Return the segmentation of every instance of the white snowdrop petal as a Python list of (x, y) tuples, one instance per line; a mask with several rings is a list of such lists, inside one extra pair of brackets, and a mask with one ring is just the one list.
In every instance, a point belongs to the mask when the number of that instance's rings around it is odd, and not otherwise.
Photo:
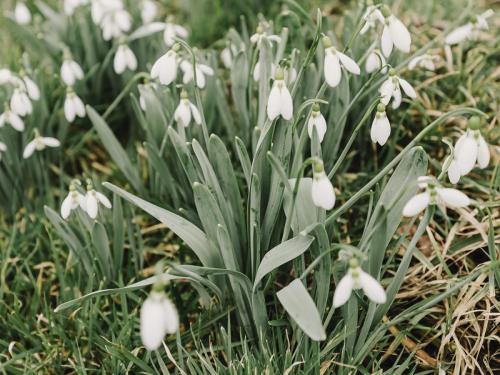
[(161, 302), (150, 297), (145, 300), (141, 308), (140, 319), (140, 329), (142, 344), (149, 350), (155, 350), (159, 348), (162, 342), (166, 332), (165, 321), (165, 313), (163, 304)]
[(64, 112), (66, 120), (71, 123), (73, 122), (76, 116), (75, 108), (73, 100), (71, 96), (67, 96), (64, 103)]
[(23, 158), (26, 159), (30, 157), (34, 152), (36, 148), (36, 141), (34, 140), (27, 144), (23, 152)]
[(365, 69), (367, 73), (371, 73), (377, 70), (381, 67), (381, 62), (379, 57), (376, 52), (371, 52), (368, 56), (365, 63)]
[(411, 36), (408, 30), (404, 24), (397, 18), (392, 15), (389, 19), (389, 27), (394, 46), (401, 51), (405, 53), (409, 53), (411, 45)]
[(322, 208), (326, 210), (330, 210), (334, 207), (336, 198), (335, 192), (333, 186), (331, 182), (328, 178), (324, 172), (320, 177), (314, 177), (311, 190), (312, 194), (313, 203), (318, 207)]
[(308, 124), (308, 133), (310, 138), (312, 139), (313, 135), (313, 129), (317, 129), (316, 130), (319, 142), (322, 143), (327, 130), (327, 126), (326, 121), (324, 117), (320, 112), (316, 117), (311, 116), (309, 119)]
[(72, 205), (72, 197), (70, 192), (65, 199), (63, 201), (61, 207), (61, 216), (63, 219), (67, 219), (68, 218), (71, 211)]
[(389, 27), (386, 24), (383, 29), (381, 40), (381, 48), (382, 52), (385, 57), (389, 57), (392, 51), (393, 47), (393, 41)]
[(43, 136), (42, 141), (46, 146), (53, 147), (59, 147), (61, 144), (59, 140), (55, 138), (51, 137), (44, 137)]
[(291, 95), (284, 82), (283, 83), (283, 87), (281, 90), (281, 113), (282, 117), (286, 120), (291, 120), (293, 115), (293, 101)]
[(196, 124), (201, 125), (202, 122), (200, 113), (198, 109), (194, 104), (191, 103), (189, 104), (192, 115), (193, 118)]
[(447, 171), (450, 183), (454, 184), (458, 183), (459, 180), (461, 176), (460, 168), (455, 160), (453, 160), (450, 164)]
[(387, 105), (389, 102), (391, 97), (392, 97), (394, 89), (394, 85), (392, 79), (390, 77), (384, 81), (381, 86), (379, 90), (380, 94), (381, 94), (382, 98), (381, 100), (384, 105)]
[(470, 200), (465, 194), (460, 191), (456, 189), (450, 188), (437, 188), (436, 190), (439, 197), (444, 203), (447, 206), (454, 208), (461, 208), (470, 205)]
[(369, 274), (360, 269), (359, 272), (359, 281), (364, 292), (369, 299), (374, 302), (378, 304), (382, 304), (386, 302), (386, 295), (385, 291), (378, 281)]
[(417, 94), (412, 85), (405, 80), (401, 78), (398, 79), (398, 80), (401, 87), (407, 96), (408, 96), (413, 99), (417, 98)]
[(75, 82), (75, 78), (71, 69), (68, 61), (64, 61), (62, 65), (60, 74), (62, 79), (65, 84), (69, 86), (73, 86)]
[(95, 193), (97, 200), (107, 208), (112, 208), (112, 205), (110, 201), (105, 195), (101, 193), (96, 191)]
[(358, 75), (360, 74), (360, 69), (358, 65), (353, 59), (346, 55), (340, 52), (336, 52), (342, 64), (347, 70), (353, 74)]
[(173, 334), (177, 332), (179, 328), (179, 318), (177, 310), (173, 303), (167, 298), (164, 298), (162, 305), (164, 318), (165, 330), (167, 334)]
[(125, 53), (122, 47), (119, 47), (115, 55), (113, 64), (114, 68), (114, 70), (117, 74), (121, 74), (125, 71), (126, 67), (126, 58)]
[(416, 195), (409, 200), (404, 207), (402, 212), (403, 216), (410, 217), (414, 216), (418, 214), (422, 211), (429, 205), (430, 201), (430, 194), (427, 192), (416, 194)]
[(393, 93), (393, 97), (392, 108), (394, 109), (399, 108), (400, 105), (402, 100), (402, 96), (401, 91), (399, 86), (398, 86), (394, 89)]
[(182, 38), (184, 39), (188, 37), (189, 33), (188, 33), (187, 29), (186, 29), (182, 26), (178, 25), (174, 25), (174, 29), (176, 34)]
[(470, 133), (462, 141), (460, 145), (459, 151), (456, 155), (455, 159), (459, 165), (461, 175), (463, 176), (469, 173), (474, 167), (477, 160), (478, 152), (478, 143)]
[(352, 277), (349, 272), (340, 280), (337, 286), (334, 293), (333, 302), (334, 307), (337, 308), (341, 306), (347, 302), (351, 295), (353, 287), (354, 282)]
[(271, 121), (275, 119), (280, 113), (281, 111), (281, 94), (279, 89), (276, 83), (274, 83), (269, 96), (267, 106), (267, 111), (268, 117)]
[(16, 130), (20, 132), (24, 131), (25, 127), (23, 120), (16, 114), (12, 112), (10, 112), (9, 115), (9, 122), (12, 127)]
[(452, 45), (457, 44), (469, 38), (471, 34), (472, 30), (472, 24), (468, 23), (464, 25), (459, 27), (451, 32), (445, 39), (445, 43), (449, 45)]
[(377, 142), (382, 146), (386, 143), (388, 138), (390, 135), (391, 129), (389, 121), (385, 114), (380, 117), (376, 116), (372, 124), (371, 133), (371, 138), (373, 143)]
[(38, 100), (40, 97), (40, 92), (38, 86), (29, 77), (25, 77), (23, 78), (29, 97), (33, 100)]
[(326, 50), (324, 64), (324, 69), (325, 79), (329, 86), (334, 87), (338, 86), (340, 82), (341, 78), (341, 71), (339, 59), (336, 54)]
[(131, 49), (127, 47), (126, 54), (128, 67), (131, 71), (135, 71), (137, 68), (138, 64), (137, 59), (135, 55)]
[(483, 169), (487, 167), (489, 163), (490, 159), (490, 152), (488, 146), (488, 145), (482, 136), (479, 136), (478, 143), (478, 148), (477, 161), (480, 168)]
[(96, 198), (93, 193), (89, 192), (86, 194), (85, 205), (86, 211), (90, 218), (94, 219), (97, 217), (98, 209), (98, 202)]

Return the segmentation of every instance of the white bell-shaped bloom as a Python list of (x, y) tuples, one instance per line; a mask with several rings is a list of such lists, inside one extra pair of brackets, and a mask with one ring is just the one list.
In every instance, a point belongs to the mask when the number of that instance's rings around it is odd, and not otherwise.
[(378, 7), (372, 4), (369, 4), (362, 18), (365, 22), (363, 26), (360, 31), (361, 35), (365, 34), (370, 28), (375, 28), (376, 26), (377, 21), (384, 23), (384, 18), (381, 12), (378, 8)]
[(385, 105), (379, 104), (377, 108), (377, 112), (372, 123), (370, 133), (371, 139), (373, 143), (379, 143), (380, 146), (382, 146), (386, 143), (389, 136), (391, 132), (391, 127), (385, 111)]
[(314, 104), (311, 114), (308, 121), (308, 133), (311, 140), (313, 136), (313, 130), (316, 129), (316, 130), (320, 144), (323, 140), (327, 130), (327, 126), (326, 121), (323, 115), (321, 114), (319, 104)]
[[(289, 66), (285, 66), (280, 68), (283, 70), (284, 78), (285, 82), (289, 85), (293, 83), (296, 80), (297, 76), (297, 72), (295, 68)], [(260, 79), (260, 65), (261, 63), (259, 59), (254, 66), (253, 75), (253, 79), (258, 82)], [(273, 61), (271, 64), (271, 76), (275, 76), (277, 66)]]
[(386, 81), (383, 82), (379, 90), (382, 97), (381, 102), (386, 106), (390, 101), (392, 97), (393, 99), (392, 108), (395, 109), (399, 107), (402, 100), (401, 87), (405, 94), (412, 99), (416, 99), (417, 94), (413, 87), (405, 80), (396, 75), (395, 69), (389, 69), (389, 76)]
[(349, 269), (345, 276), (339, 281), (334, 293), (333, 304), (336, 309), (347, 302), (352, 294), (353, 289), (362, 289), (366, 296), (375, 303), (380, 304), (385, 303), (387, 299), (385, 291), (378, 281), (368, 273), (362, 270), (357, 259), (352, 258), (349, 263)]
[(129, 69), (131, 71), (136, 71), (138, 63), (137, 59), (133, 51), (125, 44), (120, 44), (115, 55), (114, 60), (114, 69), (117, 74), (121, 74), (125, 72), (126, 69)]
[(0, 128), (4, 126), (5, 124), (9, 124), (11, 126), (16, 130), (20, 132), (24, 131), (25, 127), (23, 120), (18, 116), (15, 112), (11, 111), (8, 105), (6, 105), (5, 110), (0, 116)]
[(65, 199), (63, 201), (61, 207), (61, 216), (63, 219), (67, 219), (73, 210), (77, 209), (79, 207), (84, 207), (84, 202), (85, 198), (84, 195), (77, 191), (77, 190), (73, 181), (70, 185), (69, 192)]
[[(417, 194), (410, 199), (403, 208), (403, 216), (410, 217), (417, 215), (430, 205), (433, 204), (443, 205), (453, 209), (466, 207), (471, 203), (470, 199), (463, 193), (457, 189), (449, 188), (443, 188), (433, 177), (423, 177), (430, 182), (420, 183), (419, 187), (424, 188), (425, 191)], [(418, 181), (424, 181), (421, 177)]]
[(182, 26), (173, 23), (168, 20), (165, 24), (165, 27), (163, 36), (165, 44), (169, 47), (174, 45), (176, 41), (175, 42), (175, 38), (185, 39), (189, 37), (189, 32)]
[(179, 104), (176, 109), (174, 113), (174, 118), (177, 123), (186, 127), (191, 123), (191, 119), (193, 118), (196, 124), (201, 125), (201, 116), (196, 106), (189, 101), (187, 92), (184, 89), (181, 93), (181, 98)]
[(154, 1), (150, 0), (143, 0), (141, 6), (141, 17), (143, 24), (148, 24), (152, 22), (156, 17), (158, 13), (158, 7), (156, 3)]
[(313, 163), (313, 168), (312, 195), (312, 199), (315, 206), (321, 208), (325, 210), (330, 210), (334, 207), (336, 199), (335, 191), (331, 182), (325, 172), (323, 162), (320, 160), (315, 160)]
[(28, 95), (30, 99), (35, 101), (40, 99), (40, 91), (38, 86), (31, 78), (26, 75), (23, 75), (22, 78), (23, 83), (25, 86)]
[(84, 118), (86, 114), (85, 106), (81, 99), (76, 95), (72, 88), (68, 89), (64, 104), (64, 112), (66, 120), (71, 123), (75, 120), (76, 116), (81, 117), (79, 118)]
[(8, 83), (11, 83), (14, 76), (14, 74), (8, 69), (4, 68), (0, 68), (0, 85), (4, 85)]
[(424, 54), (414, 58), (409, 62), (408, 67), (411, 70), (415, 69), (416, 66), (432, 71), (436, 70), (435, 69), (435, 64), (434, 62), (439, 59), (439, 56), (426, 54)]
[(324, 71), (325, 79), (329, 86), (336, 87), (340, 83), (342, 74), (341, 69), (341, 65), (346, 69), (353, 74), (358, 75), (360, 74), (360, 69), (355, 61), (332, 46), (330, 38), (325, 36), (323, 39), (323, 44), (325, 48)]
[(23, 158), (26, 159), (30, 157), (36, 151), (43, 151), (46, 147), (50, 147), (55, 148), (61, 145), (60, 141), (55, 138), (51, 137), (44, 137), (40, 135), (35, 130), (35, 138), (30, 142), (26, 146), (23, 152)]
[(111, 209), (112, 205), (108, 198), (103, 194), (95, 190), (90, 182), (88, 182), (87, 187), (87, 192), (82, 202), (81, 207), (89, 216), (90, 218), (94, 219), (98, 216), (99, 204), (100, 204), (109, 209)]
[(457, 28), (447, 35), (445, 39), (445, 44), (449, 45), (453, 45), (458, 44), (466, 40), (476, 40), (479, 38), (481, 30), (487, 30), (488, 26), (487, 19), (495, 13), (490, 9), (480, 15), (475, 16), (471, 21)]
[(271, 42), (273, 42), (280, 43), (281, 39), (278, 35), (271, 34), (265, 31), (266, 27), (261, 23), (257, 28), (256, 31), (250, 38), (251, 43), (254, 44), (260, 45), (261, 42), (265, 39)]
[(177, 310), (171, 301), (167, 298), (163, 292), (153, 291), (147, 299), (145, 300), (141, 309), (140, 320), (140, 328), (142, 342), (146, 349), (151, 351), (159, 348), (166, 334), (173, 334), (177, 332), (179, 328), (179, 319)]
[(233, 55), (230, 47), (228, 46), (221, 51), (220, 56), (222, 62), (226, 69), (230, 69), (232, 67), (233, 63)]
[[(374, 49), (376, 50), (371, 51), (368, 56), (365, 62), (365, 69), (367, 73), (371, 73), (376, 71), (380, 69), (384, 66), (386, 65), (386, 60), (383, 55), (382, 55), (378, 49)], [(384, 67), (381, 71), (384, 75), (387, 71), (387, 67)]]
[(275, 79), (273, 83), (271, 91), (268, 100), (267, 106), (267, 110), (268, 118), (272, 121), (276, 118), (281, 115), (284, 119), (289, 120), (293, 117), (293, 100), (284, 80), (284, 73), (282, 68), (278, 67), (276, 70)]
[(106, 11), (110, 8), (119, 8), (122, 4), (121, 0), (91, 0), (91, 16), (92, 20), (96, 25), (100, 25)]
[(154, 64), (151, 71), (151, 77), (154, 79), (158, 79), (164, 85), (168, 85), (176, 80), (178, 67), (177, 57), (177, 53), (178, 45), (176, 45), (157, 60)]
[(15, 7), (14, 14), (14, 18), (17, 23), (21, 25), (26, 25), (30, 23), (32, 18), (30, 10), (28, 8), (24, 2), (17, 2)]
[(10, 102), (10, 107), (13, 112), (23, 117), (27, 115), (32, 113), (33, 109), (32, 104), (29, 98), (24, 89), (20, 88), (16, 88), (13, 93)]
[(394, 47), (405, 53), (409, 53), (411, 45), (411, 35), (406, 27), (398, 18), (394, 16), (386, 6), (382, 6), (382, 13), (385, 18), (384, 21), (384, 26), (381, 39), (381, 50), (386, 57), (389, 57)]
[(69, 16), (73, 15), (76, 9), (81, 6), (84, 5), (88, 4), (88, 0), (64, 0), (64, 13)]
[(68, 86), (73, 86), (77, 80), (80, 80), (84, 78), (84, 74), (82, 69), (79, 64), (70, 58), (66, 57), (63, 62), (60, 73), (62, 79), (64, 83)]
[(103, 17), (100, 25), (102, 29), (103, 39), (106, 41), (119, 37), (130, 30), (132, 23), (131, 17), (129, 13), (124, 9), (117, 9), (105, 13)]
[(196, 85), (201, 89), (205, 88), (206, 83), (206, 79), (205, 75), (212, 76), (214, 75), (214, 70), (209, 66), (204, 64), (196, 63), (194, 67), (192, 63), (186, 60), (183, 60), (180, 65), (180, 67), (183, 72), (183, 83), (187, 84), (194, 79), (194, 74), (196, 71)]

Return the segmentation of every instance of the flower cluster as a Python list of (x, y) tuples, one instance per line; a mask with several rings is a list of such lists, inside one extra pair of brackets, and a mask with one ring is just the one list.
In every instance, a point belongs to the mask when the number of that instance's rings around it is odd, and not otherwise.
[(91, 181), (92, 180), (87, 180), (86, 193), (84, 194), (78, 191), (77, 187), (81, 185), (80, 180), (73, 180), (70, 185), (68, 194), (62, 203), (60, 212), (62, 217), (66, 219), (70, 216), (71, 212), (79, 208), (85, 212), (92, 219), (96, 219), (99, 211), (99, 204), (109, 209), (113, 206), (112, 205), (108, 198), (103, 194), (95, 190)]

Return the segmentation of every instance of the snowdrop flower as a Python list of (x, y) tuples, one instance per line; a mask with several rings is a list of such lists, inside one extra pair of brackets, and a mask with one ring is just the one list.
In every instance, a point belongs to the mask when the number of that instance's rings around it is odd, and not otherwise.
[(489, 164), (490, 156), (488, 145), (481, 134), (480, 129), (480, 120), (476, 115), (469, 120), (468, 129), (459, 139), (454, 147), (453, 158), (448, 169), (448, 176), (451, 183), (455, 184), (459, 181), (460, 177), (468, 174), (473, 169), (476, 164), (482, 169), (486, 168)]
[(376, 26), (376, 22), (378, 21), (382, 23), (384, 23), (384, 18), (380, 10), (370, 1), (364, 14), (362, 18), (365, 22), (365, 23), (360, 31), (361, 35), (366, 33), (370, 28), (374, 28)]
[(412, 99), (416, 99), (417, 94), (413, 87), (405, 80), (396, 75), (396, 72), (392, 67), (389, 71), (389, 76), (386, 81), (383, 82), (379, 90), (382, 97), (381, 101), (384, 105), (388, 105), (389, 101), (393, 98), (392, 108), (395, 109), (399, 107), (401, 103), (402, 98), (401, 91), (401, 87), (405, 94)]
[(35, 128), (35, 138), (30, 142), (26, 146), (23, 152), (23, 159), (27, 159), (36, 151), (42, 151), (47, 147), (51, 147), (55, 148), (61, 145), (60, 141), (55, 138), (51, 137), (42, 137)]
[(75, 180), (71, 182), (69, 189), (69, 193), (63, 201), (61, 207), (61, 216), (63, 219), (67, 219), (72, 211), (80, 207), (84, 207), (84, 202), (85, 198), (81, 193), (77, 191), (75, 184), (80, 184), (79, 180)]
[(384, 21), (384, 26), (381, 39), (381, 47), (383, 54), (388, 58), (394, 47), (405, 53), (409, 53), (411, 45), (411, 36), (405, 25), (397, 18), (392, 14), (387, 6), (382, 6), (382, 13), (385, 18)]
[(132, 71), (136, 70), (138, 65), (136, 57), (132, 50), (127, 45), (123, 43), (124, 44), (120, 44), (115, 55), (114, 60), (114, 69), (117, 74), (122, 74), (127, 68)]
[(73, 60), (66, 50), (65, 57), (63, 63), (61, 67), (60, 74), (63, 81), (67, 86), (73, 86), (77, 80), (80, 80), (84, 78), (84, 74), (82, 69), (78, 63)]
[[(375, 49), (369, 54), (365, 62), (365, 69), (367, 73), (371, 73), (380, 69), (384, 66), (386, 65), (386, 60), (379, 50)], [(387, 67), (384, 67), (381, 71), (384, 75), (387, 71)]]
[[(141, 108), (145, 113), (146, 109), (146, 102), (145, 98), (142, 93), (143, 93), (143, 90), (139, 90), (139, 103)], [(143, 87), (148, 90), (156, 90), (158, 87), (156, 83), (152, 82), (148, 82), (143, 85), (139, 85), (142, 87)]]
[(359, 262), (356, 258), (351, 258), (349, 262), (349, 269), (344, 277), (340, 280), (334, 293), (333, 304), (336, 309), (348, 301), (352, 293), (352, 289), (362, 289), (368, 298), (375, 303), (382, 304), (386, 302), (386, 293), (378, 281), (369, 274), (361, 269)]
[(11, 82), (13, 77), (13, 73), (8, 69), (2, 68), (0, 70), (0, 85), (4, 85)]
[(320, 143), (321, 143), (327, 130), (327, 126), (326, 121), (324, 117), (321, 113), (319, 104), (315, 103), (312, 108), (312, 111), (308, 121), (308, 133), (311, 140), (313, 136), (313, 130), (315, 127)]
[(177, 52), (180, 47), (179, 44), (175, 44), (171, 49), (157, 60), (154, 64), (151, 71), (151, 76), (154, 80), (158, 78), (163, 85), (168, 85), (176, 80), (177, 74), (178, 65), (177, 58)]
[(150, 351), (158, 349), (162, 343), (163, 339), (166, 334), (173, 334), (177, 332), (179, 328), (179, 319), (177, 311), (173, 304), (162, 291), (154, 290), (159, 288), (154, 288), (150, 295), (144, 302), (141, 309), (140, 318), (140, 329), (142, 344)]
[(424, 176), (419, 179), (419, 187), (424, 188), (425, 191), (414, 196), (407, 202), (403, 209), (402, 216), (411, 217), (417, 215), (431, 204), (441, 204), (451, 208), (460, 208), (468, 206), (471, 202), (469, 198), (463, 193), (457, 189), (441, 187), (435, 179), (431, 177)]
[(233, 52), (231, 46), (227, 46), (221, 51), (220, 56), (221, 60), (226, 69), (230, 69), (232, 67), (233, 63)]
[(275, 74), (275, 78), (268, 100), (267, 106), (267, 110), (268, 118), (272, 121), (276, 118), (281, 115), (285, 120), (290, 120), (293, 115), (293, 100), (284, 80), (284, 73), (282, 68), (278, 67)]
[(321, 208), (325, 210), (330, 210), (334, 207), (336, 198), (335, 192), (332, 184), (324, 170), (324, 165), (322, 161), (318, 159), (313, 161), (313, 170), (312, 193), (312, 197), (314, 205)]
[(16, 130), (20, 132), (24, 131), (25, 126), (23, 121), (16, 113), (11, 111), (8, 105), (5, 105), (5, 111), (0, 116), (0, 128), (4, 126), (5, 124), (9, 124)]
[(130, 14), (126, 10), (121, 7), (117, 8), (109, 8), (104, 14), (100, 23), (100, 27), (102, 28), (103, 38), (106, 41), (119, 37), (130, 30), (132, 22)]
[(205, 75), (211, 76), (214, 75), (214, 70), (210, 66), (202, 64), (196, 63), (193, 70), (193, 64), (187, 60), (183, 60), (180, 65), (180, 67), (183, 72), (183, 83), (186, 84), (192, 81), (194, 77), (194, 70), (196, 73), (196, 84), (200, 89), (204, 88), (206, 84), (206, 80)]
[(81, 117), (79, 118), (84, 118), (86, 114), (85, 107), (82, 101), (75, 93), (71, 87), (68, 88), (64, 104), (64, 112), (66, 120), (71, 123), (75, 120), (76, 116)]
[(186, 127), (191, 123), (191, 118), (193, 118), (196, 124), (201, 125), (201, 117), (200, 113), (195, 105), (190, 102), (188, 98), (188, 93), (182, 89), (180, 97), (181, 97), (180, 102), (174, 113), (174, 118), (177, 123)]
[(435, 71), (435, 66), (434, 61), (439, 59), (439, 56), (435, 55), (424, 54), (414, 58), (409, 62), (408, 67), (411, 70), (415, 69), (416, 66), (421, 67), (431, 71)]
[(15, 7), (14, 14), (14, 18), (17, 23), (21, 25), (26, 25), (30, 23), (32, 18), (30, 10), (28, 8), (24, 2), (18, 2)]
[(459, 27), (451, 32), (445, 39), (445, 44), (449, 45), (453, 45), (458, 44), (466, 40), (478, 40), (481, 30), (487, 30), (488, 26), (487, 19), (495, 13), (490, 9), (485, 12), (472, 18), (468, 23)]
[(163, 36), (165, 44), (169, 47), (174, 45), (176, 41), (175, 40), (176, 36), (182, 39), (184, 39), (188, 38), (189, 34), (187, 30), (183, 27), (172, 22), (172, 18), (168, 18), (166, 24), (165, 22), (165, 27)]
[(391, 131), (391, 127), (385, 111), (386, 108), (384, 104), (380, 103), (377, 107), (377, 112), (371, 126), (371, 132), (370, 132), (372, 143), (379, 143), (381, 147), (386, 143)]
[(23, 117), (27, 115), (32, 113), (33, 107), (32, 109), (32, 104), (29, 98), (24, 89), (20, 88), (16, 88), (11, 98), (10, 107), (14, 113), (18, 114), (18, 115)]
[(278, 35), (268, 34), (265, 31), (265, 27), (261, 24), (260, 23), (256, 30), (256, 33), (253, 34), (250, 39), (251, 43), (254, 44), (260, 45), (261, 42), (265, 39), (273, 42), (280, 43), (281, 39)]
[(91, 181), (87, 179), (87, 192), (82, 202), (81, 208), (88, 214), (90, 218), (94, 219), (97, 217), (99, 204), (101, 204), (107, 208), (111, 208), (112, 207), (111, 203), (107, 197), (94, 189)]
[(38, 100), (40, 97), (40, 91), (37, 85), (31, 78), (24, 74), (22, 76), (23, 85), (24, 84), (28, 95), (31, 100)]
[(70, 16), (74, 14), (75, 10), (79, 7), (88, 3), (88, 0), (64, 0), (64, 13), (68, 16)]
[(156, 3), (154, 1), (150, 0), (143, 0), (141, 5), (141, 17), (143, 24), (148, 24), (152, 22), (156, 17), (158, 12), (158, 8)]
[(329, 37), (325, 36), (323, 38), (323, 45), (325, 49), (324, 68), (324, 73), (326, 81), (330, 87), (336, 87), (340, 83), (342, 74), (341, 69), (341, 65), (353, 74), (358, 75), (360, 74), (360, 69), (356, 62), (352, 59), (346, 55), (340, 52), (333, 46)]

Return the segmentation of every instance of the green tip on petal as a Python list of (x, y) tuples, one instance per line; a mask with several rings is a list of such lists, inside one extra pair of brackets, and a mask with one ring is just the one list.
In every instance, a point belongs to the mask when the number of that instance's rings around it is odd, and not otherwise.
[(324, 36), (322, 39), (322, 41), (324, 48), (327, 48), (332, 47), (332, 43), (330, 38), (328, 36)]
[(391, 76), (392, 77), (396, 75), (396, 70), (393, 68), (391, 68), (388, 73), (390, 77)]
[(385, 112), (386, 108), (386, 107), (383, 103), (379, 103), (377, 106), (377, 112)]
[(318, 103), (314, 103), (312, 107), (312, 111), (315, 112), (319, 112), (320, 110), (320, 105)]
[(381, 8), (381, 12), (384, 17), (386, 18), (390, 16), (391, 14), (391, 12), (388, 6), (387, 5), (383, 5)]
[(471, 130), (478, 130), (481, 126), (481, 121), (479, 117), (477, 116), (473, 116), (469, 119), (468, 126)]
[(313, 174), (319, 174), (324, 173), (324, 165), (322, 160), (317, 158), (313, 160)]
[(357, 258), (351, 258), (349, 261), (349, 267), (353, 269), (358, 268), (359, 266), (359, 262)]

